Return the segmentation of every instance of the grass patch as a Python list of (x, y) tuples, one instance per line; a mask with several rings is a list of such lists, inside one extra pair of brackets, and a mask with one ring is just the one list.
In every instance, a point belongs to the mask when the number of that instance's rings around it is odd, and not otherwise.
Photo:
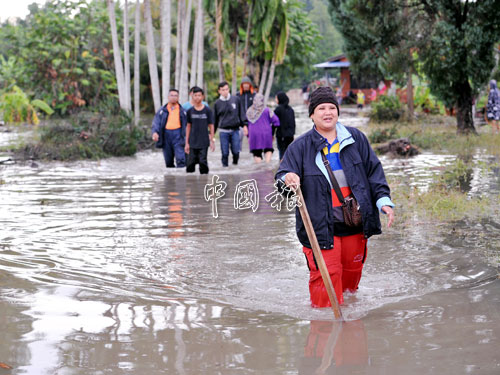
[(397, 203), (397, 220), (394, 227), (402, 229), (423, 223), (449, 223), (454, 221), (466, 219), (477, 220), (496, 217), (498, 222), (500, 216), (500, 196), (496, 195), (485, 198), (481, 197), (471, 197), (466, 193), (453, 189), (446, 189), (441, 187), (435, 186), (426, 191), (422, 191), (414, 187), (393, 182), (390, 182), (392, 200)]
[(132, 126), (132, 119), (125, 115), (105, 116), (95, 113), (81, 113), (76, 117), (72, 118), (69, 122), (63, 120), (40, 126), (35, 131), (35, 135), (28, 141), (9, 148), (18, 158), (31, 159), (58, 160), (65, 161), (83, 159), (98, 159), (111, 156), (130, 156), (140, 150), (152, 146), (149, 134), (149, 127), (141, 126)]
[(438, 153), (445, 152), (458, 155), (464, 155), (471, 154), (478, 149), (482, 149), (484, 153), (492, 155), (500, 155), (500, 134), (492, 134), (489, 127), (482, 129), (478, 129), (479, 135), (458, 135), (455, 118), (444, 116), (436, 116), (426, 115), (411, 123), (402, 121), (381, 124), (374, 122), (370, 122), (367, 132), (369, 139), (372, 144), (383, 143), (391, 139), (402, 138), (408, 138), (412, 144), (424, 150), (429, 150)]

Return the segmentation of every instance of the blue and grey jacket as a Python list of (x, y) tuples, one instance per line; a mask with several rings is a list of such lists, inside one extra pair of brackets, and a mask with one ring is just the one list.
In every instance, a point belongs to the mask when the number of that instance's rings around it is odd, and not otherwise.
[[(168, 119), (169, 113), (167, 109), (167, 105), (163, 105), (158, 111), (155, 115), (152, 124), (152, 134), (157, 133), (159, 134), (159, 138), (155, 145), (157, 149), (158, 148), (163, 148), (165, 128)], [(183, 107), (178, 104), (180, 107), (180, 117), (181, 129), (182, 137), (185, 139), (186, 128), (187, 124), (187, 117), (186, 113), (183, 108)]]
[[(285, 174), (292, 172), (300, 177), (303, 196), (321, 249), (333, 249), (334, 227), (334, 217), (332, 203), (331, 183), (320, 153), (328, 144), (325, 138), (313, 127), (310, 131), (297, 138), (288, 148), (276, 174), (276, 178), (279, 183), (283, 183)], [(366, 238), (381, 233), (381, 225), (379, 212), (383, 206), (394, 206), (390, 198), (390, 190), (385, 177), (382, 165), (372, 149), (365, 135), (356, 128), (346, 127), (337, 122), (336, 127), (340, 150), (339, 155), (342, 166), (347, 182), (359, 204), (363, 220), (363, 232)], [(296, 212), (296, 229), (299, 240), (303, 246), (311, 247), (301, 216), (297, 207)]]

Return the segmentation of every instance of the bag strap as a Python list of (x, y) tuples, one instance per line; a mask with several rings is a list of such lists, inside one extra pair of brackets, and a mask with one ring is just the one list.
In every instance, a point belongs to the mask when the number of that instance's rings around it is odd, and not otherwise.
[(339, 185), (330, 166), (330, 164), (323, 151), (320, 151), (323, 161), (324, 164), (331, 181), (334, 190), (341, 204), (344, 204), (344, 198)]

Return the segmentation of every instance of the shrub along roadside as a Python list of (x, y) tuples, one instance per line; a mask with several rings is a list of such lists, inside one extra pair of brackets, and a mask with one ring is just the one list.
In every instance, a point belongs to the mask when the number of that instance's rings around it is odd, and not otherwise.
[(71, 119), (71, 124), (63, 120), (58, 122), (42, 125), (35, 129), (35, 136), (28, 142), (9, 149), (17, 158), (26, 159), (58, 160), (65, 161), (83, 159), (96, 159), (113, 156), (130, 156), (141, 150), (151, 146), (151, 141), (149, 133), (149, 127), (141, 126), (131, 126), (133, 120), (124, 114), (106, 117), (95, 113), (81, 113)]
[(500, 195), (488, 195), (487, 197), (477, 196), (469, 196), (468, 194), (457, 189), (448, 189), (437, 183), (425, 192), (415, 187), (393, 181), (389, 181), (391, 189), (391, 196), (394, 202), (397, 202), (397, 220), (395, 224), (395, 229), (403, 229), (421, 223), (446, 223), (465, 219), (478, 220), (486, 218), (498, 221), (500, 218)]
[(413, 145), (425, 150), (431, 150), (437, 153), (448, 153), (460, 155), (464, 155), (471, 154), (475, 149), (479, 148), (483, 149), (485, 153), (493, 155), (500, 155), (500, 135), (491, 133), (490, 128), (485, 128), (476, 135), (457, 135), (456, 130), (456, 125), (453, 123), (454, 119), (444, 116), (432, 116), (424, 116), (412, 123), (401, 121), (397, 122), (393, 121), (382, 124), (371, 122), (367, 131), (369, 140), (373, 145), (386, 142), (392, 139), (403, 138), (408, 138)]

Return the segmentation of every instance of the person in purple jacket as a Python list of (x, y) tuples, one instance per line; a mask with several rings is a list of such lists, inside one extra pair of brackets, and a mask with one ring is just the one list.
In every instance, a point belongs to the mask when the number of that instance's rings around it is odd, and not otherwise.
[(273, 147), (273, 143), (274, 127), (281, 126), (277, 116), (265, 106), (263, 94), (257, 93), (253, 100), (253, 104), (247, 110), (246, 115), (248, 122), (248, 126), (249, 148), (254, 157), (254, 161), (259, 164), (264, 159), (268, 164), (270, 161), (274, 150)]

